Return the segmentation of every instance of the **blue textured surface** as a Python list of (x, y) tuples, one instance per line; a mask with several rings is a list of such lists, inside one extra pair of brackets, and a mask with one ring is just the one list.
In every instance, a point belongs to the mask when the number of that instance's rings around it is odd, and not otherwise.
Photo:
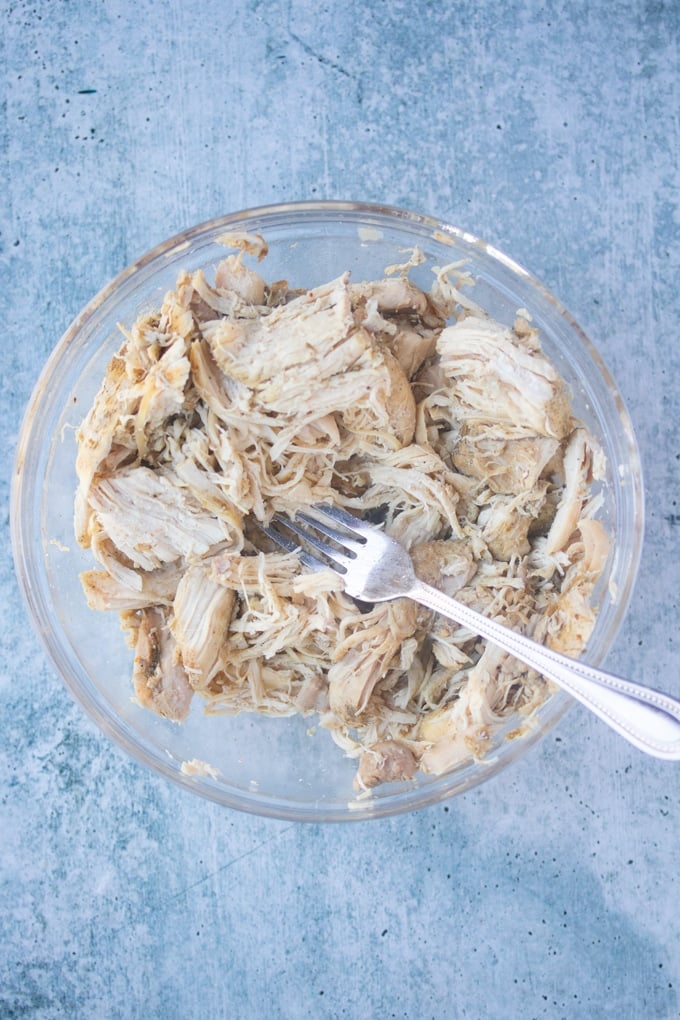
[(637, 595), (609, 666), (678, 694), (678, 624), (680, 224), (679, 8), (675, 0), (560, 2), (457, 0), (313, 3), (308, 0), (66, 2), (3, 3), (3, 145), (0, 436), (2, 647), (0, 682), (0, 1017), (73, 1018), (466, 1018), (675, 1018), (680, 1011), (680, 768), (637, 754), (579, 708), (507, 774), (447, 805), (391, 820), (340, 827), (297, 826), (235, 814), (189, 796), (133, 764), (95, 730), (44, 661), (19, 600), (9, 553), (8, 482), (21, 414), (45, 357), (81, 306), (119, 269), (162, 239), (194, 223), (247, 206), (304, 198), (352, 198), (392, 203), (430, 212), (486, 238), (529, 267), (554, 290), (597, 343), (621, 387), (636, 426), (647, 477), (648, 525)]

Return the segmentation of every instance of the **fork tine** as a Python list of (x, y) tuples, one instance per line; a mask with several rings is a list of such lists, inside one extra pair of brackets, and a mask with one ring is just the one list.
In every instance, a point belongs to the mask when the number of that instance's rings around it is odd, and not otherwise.
[[(320, 538), (307, 528), (301, 527), (296, 520), (276, 515), (274, 519), (303, 540), (316, 551), (327, 557), (332, 563), (336, 569), (346, 568), (353, 559), (353, 555), (347, 556)], [(316, 522), (312, 518), (308, 518), (309, 523), (314, 526)]]
[(323, 515), (335, 523), (339, 523), (352, 533), (360, 537), (359, 539), (363, 544), (367, 539), (363, 536), (371, 535), (375, 535), (376, 527), (368, 525), (359, 518), (342, 508), (335, 505), (323, 504), (313, 504), (313, 510)]
[[(259, 525), (260, 530), (276, 544), (285, 551), (291, 553), (296, 553), (304, 566), (313, 571), (324, 569), (328, 566), (320, 560), (306, 552), (297, 542), (270, 526), (260, 523)], [(283, 523), (288, 524), (287, 519), (282, 519)]]
[(366, 540), (358, 537), (356, 538), (349, 535), (345, 532), (341, 532), (335, 528), (330, 526), (323, 521), (302, 511), (297, 511), (294, 518), (315, 529), (328, 538), (332, 540), (342, 547), (351, 551), (353, 555), (359, 554), (365, 546)]

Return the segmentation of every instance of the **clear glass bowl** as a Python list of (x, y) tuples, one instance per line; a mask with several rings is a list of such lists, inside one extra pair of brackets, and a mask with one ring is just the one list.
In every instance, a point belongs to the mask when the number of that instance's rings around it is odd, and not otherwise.
[[(286, 819), (321, 821), (378, 817), (414, 809), (467, 790), (505, 768), (557, 722), (572, 702), (560, 691), (548, 698), (522, 736), (511, 740), (500, 733), (485, 762), (470, 762), (441, 777), (420, 776), (413, 783), (379, 786), (370, 798), (358, 801), (351, 785), (356, 766), (310, 718), (268, 719), (244, 714), (231, 718), (205, 716), (198, 697), (187, 722), (179, 726), (142, 709), (132, 699), (132, 653), (124, 644), (116, 614), (94, 613), (86, 605), (77, 574), (93, 565), (90, 553), (79, 548), (73, 536), (75, 432), (97, 392), (111, 356), (122, 342), (117, 323), (131, 324), (140, 312), (155, 309), (181, 269), (204, 268), (208, 274), (226, 254), (215, 238), (229, 230), (262, 232), (270, 247), (263, 271), (269, 280), (286, 278), (292, 287), (314, 287), (350, 269), (354, 280), (381, 278), (385, 267), (404, 260), (404, 250), (419, 245), (427, 260), (411, 274), (425, 288), (432, 283), (431, 267), (462, 259), (477, 282), (470, 294), (495, 318), (510, 324), (518, 308), (527, 307), (540, 331), (544, 349), (571, 387), (575, 413), (603, 444), (608, 466), (601, 517), (613, 541), (613, 552), (596, 593), (601, 609), (586, 655), (593, 664), (602, 663), (624, 618), (636, 576), (643, 534), (642, 479), (636, 442), (622, 399), (599, 354), (560, 303), (524, 269), (479, 239), (436, 219), (394, 208), (342, 202), (281, 204), (237, 213), (197, 226), (163, 243), (121, 273), (84, 308), (57, 345), (43, 371), (28, 406), (18, 446), (12, 496), (12, 539), (17, 573), (30, 618), (58, 674), (99, 727), (136, 759), (187, 789), (233, 808)], [(197, 758), (218, 769), (218, 776), (184, 774), (181, 764)]]

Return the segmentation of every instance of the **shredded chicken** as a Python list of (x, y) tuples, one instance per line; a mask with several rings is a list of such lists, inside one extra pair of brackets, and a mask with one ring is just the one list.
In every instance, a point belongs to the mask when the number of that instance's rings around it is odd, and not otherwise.
[(494, 321), (463, 293), (470, 281), (459, 264), (437, 269), (429, 293), (409, 279), (410, 270), (424, 261), (418, 249), (404, 265), (388, 267), (384, 280), (351, 283), (349, 273), (309, 291), (292, 290), (286, 281), (268, 282), (243, 259), (265, 259), (268, 247), (259, 235), (231, 234), (222, 242), (238, 251), (217, 265), (212, 284), (201, 271), (181, 274), (159, 309), (131, 325), (78, 435), (75, 531), (98, 565), (81, 576), (89, 606), (118, 612), (134, 655), (133, 685), (140, 704), (174, 721), (186, 719), (197, 696), (210, 713), (316, 714), (343, 750), (358, 761), (356, 789), (412, 779), (418, 770), (439, 774), (486, 752), (499, 728), (517, 713), (527, 716), (545, 699), (549, 688), (540, 676), (463, 628), (403, 599), (368, 607), (345, 596), (338, 574), (305, 572), (296, 556), (271, 548), (254, 523), (316, 502), (331, 501), (379, 523), (412, 553), (417, 575), (478, 610), (575, 657), (584, 649), (596, 617), (591, 595), (608, 557), (609, 539), (596, 517), (605, 459), (591, 435), (573, 418), (566, 386), (540, 347), (538, 333), (521, 313), (510, 328)]

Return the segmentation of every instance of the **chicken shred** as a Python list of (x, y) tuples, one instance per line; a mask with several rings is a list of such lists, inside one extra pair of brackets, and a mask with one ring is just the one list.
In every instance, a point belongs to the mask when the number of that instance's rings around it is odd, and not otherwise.
[(419, 576), (471, 606), (574, 657), (583, 650), (596, 619), (593, 592), (610, 552), (606, 530), (596, 518), (605, 459), (591, 434), (573, 418), (567, 389), (523, 312), (510, 327), (494, 321), (463, 292), (471, 281), (458, 263), (438, 270), (428, 292), (408, 276), (424, 260), (420, 251), (377, 281), (351, 282), (349, 273), (309, 291), (292, 290), (285, 280), (269, 284), (244, 258), (266, 258), (267, 244), (259, 235), (231, 234), (221, 240), (236, 251), (218, 264), (212, 284), (201, 271), (182, 273), (158, 310), (132, 324), (78, 433), (75, 532), (80, 545), (90, 549), (97, 565), (80, 578), (91, 609), (117, 611), (134, 655), (132, 682), (140, 704), (176, 722), (185, 719), (196, 696), (212, 714), (252, 711), (273, 715), (316, 714), (342, 749), (359, 762), (354, 786), (366, 792), (381, 783), (409, 781), (419, 771), (438, 774), (485, 754), (499, 728), (518, 713), (528, 717), (550, 690), (544, 679), (478, 636), (404, 599), (367, 607), (347, 597), (336, 573), (306, 573), (295, 555), (271, 549), (253, 522), (328, 500), (376, 521), (410, 550)]

